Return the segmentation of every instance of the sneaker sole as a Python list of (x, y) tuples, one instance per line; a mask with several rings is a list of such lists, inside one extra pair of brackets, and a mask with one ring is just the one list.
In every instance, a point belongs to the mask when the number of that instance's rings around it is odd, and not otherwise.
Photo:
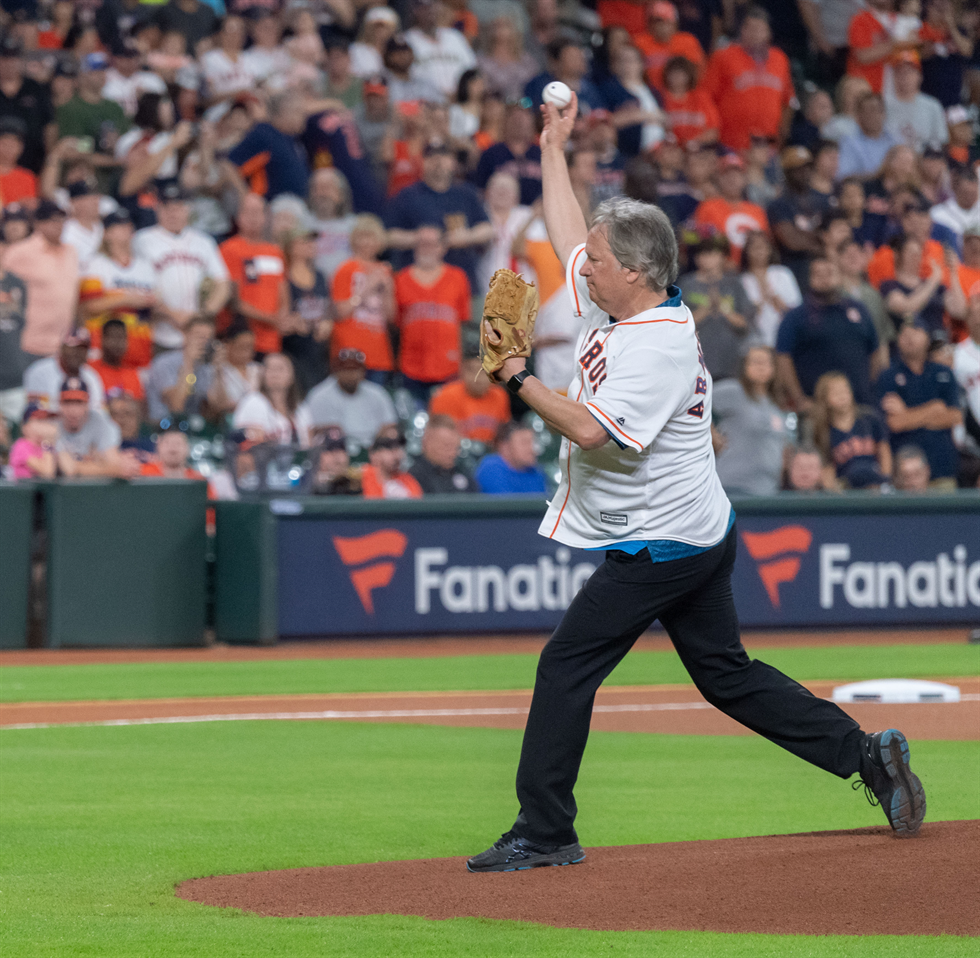
[(897, 837), (905, 838), (914, 837), (919, 831), (926, 812), (926, 801), (924, 789), (919, 779), (910, 769), (910, 750), (905, 736), (897, 730), (889, 729), (883, 733), (879, 741), (880, 753), (885, 770), (894, 787), (889, 807), (884, 810)]
[(472, 868), (468, 860), (467, 864), (467, 870), (472, 873), (501, 872), (510, 872), (522, 870), (528, 870), (539, 867), (560, 867), (579, 863), (585, 860), (586, 856), (584, 852), (580, 857), (566, 860), (557, 860), (554, 855), (542, 855), (534, 859), (527, 859), (520, 863), (508, 863), (480, 868)]

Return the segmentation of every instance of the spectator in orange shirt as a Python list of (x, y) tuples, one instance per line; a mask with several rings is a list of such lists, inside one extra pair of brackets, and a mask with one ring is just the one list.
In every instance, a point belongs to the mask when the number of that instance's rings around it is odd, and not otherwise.
[(734, 266), (739, 263), (747, 234), (751, 232), (770, 232), (766, 212), (759, 206), (744, 199), (747, 180), (744, 160), (737, 154), (727, 154), (720, 159), (717, 180), (720, 195), (704, 200), (695, 211), (695, 224), (701, 226), (712, 226), (729, 240), (730, 252), (730, 261)]
[(357, 217), (350, 235), (353, 258), (340, 265), (334, 274), (331, 291), (335, 321), (331, 339), (331, 354), (334, 362), (342, 350), (351, 349), (364, 354), (368, 380), (382, 386), (386, 384), (394, 365), (389, 327), (394, 321), (396, 312), (393, 277), (389, 264), (377, 260), (386, 245), (386, 235), (382, 222), (370, 213)]
[(749, 148), (753, 136), (782, 141), (788, 126), (795, 97), (788, 59), (784, 53), (771, 45), (771, 32), (768, 14), (760, 7), (749, 7), (743, 18), (737, 42), (715, 52), (709, 60), (704, 82), (721, 115), (720, 142), (730, 150), (743, 150)]
[(696, 146), (703, 146), (715, 143), (719, 137), (720, 119), (717, 107), (704, 89), (697, 87), (697, 72), (695, 66), (684, 57), (674, 57), (667, 62), (663, 71), (663, 88), (661, 97), (669, 128), (680, 145), (685, 147), (692, 143)]
[[(229, 310), (244, 316), (256, 337), (256, 354), (263, 355), (281, 352), (281, 327), (289, 313), (289, 299), (283, 254), (279, 247), (264, 240), (267, 224), (267, 206), (265, 198), (255, 193), (248, 193), (241, 200), (236, 220), (239, 232), (219, 247), (233, 283), (233, 294)], [(230, 313), (221, 325), (223, 331), (231, 322)]]
[(442, 415), (450, 417), (455, 423), (462, 437), (488, 445), (492, 443), (501, 426), (512, 418), (508, 395), (504, 387), (491, 382), (482, 367), (476, 342), (467, 344), (461, 365), (459, 378), (447, 384), (433, 394), (429, 407), (430, 416)]
[(459, 374), (461, 341), (460, 326), (470, 320), (471, 290), (465, 271), (444, 262), (446, 248), (443, 233), (435, 226), (421, 226), (418, 230), (413, 264), (400, 271), (395, 277), (395, 291), (398, 313), (398, 324), (401, 334), (399, 368), (403, 375), (405, 387), (422, 407), (426, 406), (433, 388), (454, 379)]
[[(929, 237), (932, 226), (928, 204), (920, 196), (906, 208), (900, 220), (903, 233), (915, 239), (921, 244), (923, 251), (919, 276), (925, 278), (929, 276), (934, 262), (943, 271), (943, 285), (950, 286), (945, 253), (942, 243)], [(868, 281), (878, 290), (884, 281), (895, 278), (895, 256), (893, 248), (887, 244), (877, 248), (868, 265)]]
[(403, 469), (404, 459), (404, 439), (390, 435), (384, 429), (373, 443), (369, 452), (369, 464), (362, 467), (361, 475), (363, 496), (367, 499), (396, 499), (421, 498), (423, 493), (418, 481)]
[(32, 210), (37, 201), (37, 177), (29, 170), (17, 165), (23, 152), (26, 133), (26, 125), (22, 119), (15, 116), (0, 116), (0, 206), (5, 206), (11, 203), (20, 202)]
[(663, 73), (666, 63), (673, 57), (684, 57), (691, 62), (699, 73), (705, 63), (705, 55), (700, 43), (692, 34), (678, 31), (678, 12), (673, 3), (659, 0), (648, 5), (647, 12), (648, 32), (634, 36), (634, 43), (644, 56), (647, 78), (650, 85), (659, 91), (663, 89)]
[(101, 331), (101, 358), (88, 363), (98, 374), (102, 381), (106, 395), (113, 389), (120, 389), (141, 402), (146, 398), (143, 386), (136, 369), (122, 365), (128, 349), (128, 335), (125, 321), (115, 318), (110, 318), (103, 325)]
[(876, 94), (883, 93), (884, 70), (887, 62), (898, 48), (890, 33), (891, 22), (894, 18), (893, 0), (866, 0), (868, 9), (858, 12), (852, 19), (848, 29), (848, 46), (850, 50), (847, 63), (847, 75), (864, 78)]
[(197, 471), (186, 466), (189, 453), (189, 445), (186, 435), (178, 429), (170, 429), (159, 436), (156, 446), (156, 460), (142, 464), (139, 473), (139, 477), (154, 477), (174, 479), (190, 479), (203, 480), (203, 476)]

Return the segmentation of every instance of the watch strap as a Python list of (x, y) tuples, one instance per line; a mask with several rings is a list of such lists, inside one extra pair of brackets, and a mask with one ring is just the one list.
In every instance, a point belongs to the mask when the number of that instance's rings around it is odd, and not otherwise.
[(514, 394), (518, 394), (525, 380), (530, 374), (528, 370), (524, 370), (507, 379), (506, 386), (509, 391)]

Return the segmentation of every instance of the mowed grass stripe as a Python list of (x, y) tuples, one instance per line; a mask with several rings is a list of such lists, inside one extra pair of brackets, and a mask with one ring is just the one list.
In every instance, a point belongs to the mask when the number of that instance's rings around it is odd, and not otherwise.
[[(6, 667), (0, 670), (0, 698), (1, 702), (99, 700), (248, 695), (525, 689), (533, 686), (537, 658), (532, 654), (428, 658), (275, 660), (271, 661), (179, 663), (127, 663), (91, 665)], [(762, 650), (758, 657), (801, 681), (825, 679), (852, 681), (872, 678), (945, 677), (980, 675), (980, 647), (964, 643), (890, 646), (838, 646), (814, 648), (773, 648)], [(606, 682), (611, 685), (634, 685), (690, 683), (689, 677), (673, 651), (631, 651)]]
[[(514, 817), (513, 776), (521, 741), (517, 731), (386, 725), (258, 722), (208, 726), (49, 729), (32, 733), (1, 732), (3, 827), (0, 831), (0, 936), (4, 958), (41, 955), (243, 958), (271, 955), (482, 955), (591, 956), (611, 954), (681, 956), (851, 956), (863, 958), (975, 955), (977, 941), (945, 938), (817, 938), (689, 933), (593, 933), (470, 919), (439, 922), (396, 916), (349, 919), (269, 919), (191, 904), (174, 898), (173, 885), (186, 877), (269, 869), (423, 857), (463, 856), (486, 846)], [(882, 823), (881, 813), (843, 783), (757, 738), (595, 735), (591, 736), (578, 788), (580, 834), (588, 845), (614, 845), (858, 827)], [(915, 742), (913, 764), (929, 790), (930, 820), (975, 818), (980, 808), (980, 757), (974, 743)]]

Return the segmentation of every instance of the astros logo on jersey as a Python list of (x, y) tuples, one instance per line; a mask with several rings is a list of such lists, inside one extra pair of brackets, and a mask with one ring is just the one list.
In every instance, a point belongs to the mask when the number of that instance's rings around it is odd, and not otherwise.
[(335, 550), (345, 566), (361, 566), (350, 571), (350, 579), (367, 614), (374, 615), (373, 590), (387, 586), (391, 582), (396, 566), (394, 561), (372, 561), (383, 558), (398, 559), (404, 554), (408, 541), (404, 534), (394, 529), (383, 529), (370, 534), (355, 538), (334, 536), (332, 540)]
[(803, 526), (785, 526), (770, 532), (762, 533), (740, 532), (741, 537), (751, 557), (756, 561), (759, 575), (774, 608), (780, 608), (779, 585), (794, 581), (800, 570), (801, 558), (809, 549), (812, 542), (812, 533)]

